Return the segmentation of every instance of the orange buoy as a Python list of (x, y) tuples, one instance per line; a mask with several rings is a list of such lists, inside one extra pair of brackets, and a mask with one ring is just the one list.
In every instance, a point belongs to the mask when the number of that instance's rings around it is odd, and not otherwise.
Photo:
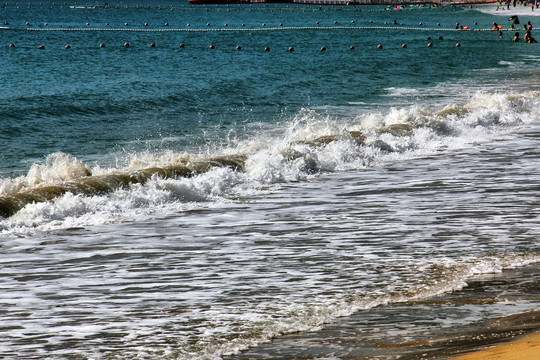
[(326, 47), (323, 46), (323, 48), (322, 46), (320, 50), (322, 51), (326, 51)]
[(151, 43), (150, 46), (151, 47), (153, 48), (157, 46), (156, 45), (155, 43)]
[(212, 43), (209, 47), (209, 49), (215, 49), (215, 47)]
[(69, 44), (65, 46), (65, 49), (70, 49), (71, 47)]
[(383, 47), (380, 43), (378, 46), (377, 44), (377, 49), (382, 49)]
[(354, 50), (356, 48), (354, 46), (350, 46), (349, 48), (350, 50)]

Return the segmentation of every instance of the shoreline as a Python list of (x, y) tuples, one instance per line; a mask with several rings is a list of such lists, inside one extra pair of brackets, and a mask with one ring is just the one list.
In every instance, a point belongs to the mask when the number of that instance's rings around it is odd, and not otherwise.
[[(528, 342), (533, 341), (536, 345), (531, 349), (540, 356), (540, 281), (537, 263), (522, 267), (506, 270), (501, 273), (489, 274), (467, 281), (468, 285), (460, 290), (425, 299), (394, 303), (365, 310), (344, 318), (340, 318), (318, 330), (278, 336), (267, 343), (261, 344), (236, 354), (225, 356), (226, 360), (313, 358), (347, 358), (359, 360), (373, 359), (396, 360), (478, 360), (482, 359), (503, 360), (534, 360), (525, 356), (531, 346)], [(504, 356), (492, 357), (491, 353), (498, 353), (511, 349), (511, 355), (520, 353), (519, 357)]]
[(449, 360), (480, 360), (484, 359), (497, 360), (537, 360), (540, 356), (540, 331), (535, 332), (524, 336), (512, 341), (498, 344), (485, 349), (481, 349), (455, 357), (450, 358)]

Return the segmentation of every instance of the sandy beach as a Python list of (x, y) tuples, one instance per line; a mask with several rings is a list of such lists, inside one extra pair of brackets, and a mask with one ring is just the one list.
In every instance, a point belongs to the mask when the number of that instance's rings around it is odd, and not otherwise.
[(492, 347), (453, 358), (453, 360), (531, 360), (535, 360), (540, 358), (540, 331), (511, 342), (498, 345)]

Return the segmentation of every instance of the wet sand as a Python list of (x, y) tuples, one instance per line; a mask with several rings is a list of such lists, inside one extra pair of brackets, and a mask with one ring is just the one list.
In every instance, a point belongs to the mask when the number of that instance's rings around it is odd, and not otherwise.
[(359, 312), (347, 317), (338, 319), (317, 331), (289, 334), (274, 338), (272, 342), (260, 345), (226, 358), (230, 360), (261, 359), (312, 359), (331, 358), (363, 360), (371, 359), (398, 360), (452, 360), (461, 355), (460, 360), (478, 359), (517, 360), (540, 359), (540, 268), (535, 264), (524, 267), (488, 275), (468, 281), (468, 286), (460, 290), (423, 300), (394, 303)]
[(535, 360), (540, 359), (540, 332), (535, 333), (518, 340), (488, 348), (488, 349), (478, 351), (453, 358), (452, 360)]

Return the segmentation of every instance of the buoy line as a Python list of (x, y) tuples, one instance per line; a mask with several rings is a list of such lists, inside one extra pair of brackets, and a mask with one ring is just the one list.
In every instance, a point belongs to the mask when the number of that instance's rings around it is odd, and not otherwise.
[[(22, 30), (30, 31), (69, 32), (85, 31), (124, 32), (251, 32), (274, 31), (309, 30), (397, 30), (420, 31), (446, 31), (465, 32), (518, 31), (517, 29), (502, 29), (498, 30), (490, 29), (467, 29), (467, 30), (451, 28), (435, 28), (413, 27), (398, 27), (360, 26), (343, 26), (321, 27), (307, 26), (309, 27), (283, 27), (248, 28), (230, 28), (224, 29), (220, 28), (208, 29), (180, 29), (138, 29), (134, 28), (130, 29), (116, 28), (27, 28)], [(3, 30), (19, 30), (10, 28), (0, 28)]]

